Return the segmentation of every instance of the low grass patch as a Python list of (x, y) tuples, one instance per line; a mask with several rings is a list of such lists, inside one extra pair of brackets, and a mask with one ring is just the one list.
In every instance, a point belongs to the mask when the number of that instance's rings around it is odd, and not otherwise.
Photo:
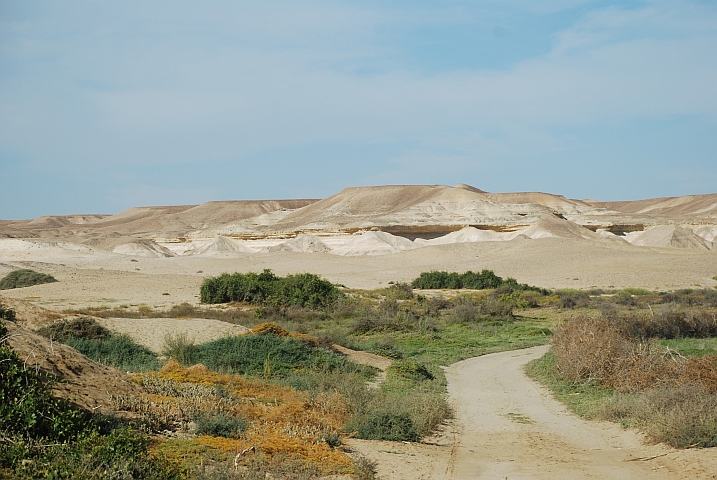
[(683, 356), (696, 357), (701, 357), (707, 355), (717, 355), (717, 338), (681, 338), (679, 339), (663, 339), (659, 341), (661, 345), (668, 347)]
[(63, 343), (67, 344), (93, 360), (106, 365), (110, 365), (123, 371), (140, 372), (160, 369), (160, 363), (156, 355), (145, 347), (138, 344), (127, 335), (112, 335), (111, 337), (102, 339), (86, 339), (71, 337), (66, 339)]
[(548, 343), (551, 337), (550, 325), (540, 320), (520, 319), (513, 321), (474, 323), (452, 323), (437, 327), (435, 332), (398, 332), (391, 335), (394, 340), (393, 348), (401, 352), (403, 359), (421, 362), (429, 365), (446, 366), (464, 359), (497, 352), (531, 347)]
[(0, 281), (0, 290), (19, 288), (41, 284), (56, 282), (58, 282), (52, 275), (44, 274), (28, 269), (20, 269), (11, 272)]
[(576, 383), (571, 381), (559, 372), (557, 368), (557, 358), (551, 351), (543, 356), (528, 363), (525, 368), (526, 374), (531, 378), (549, 388), (559, 401), (564, 403), (570, 410), (583, 417), (591, 419), (599, 418), (599, 412), (605, 402), (614, 396), (614, 391), (600, 386), (594, 383)]
[(160, 369), (160, 363), (156, 355), (144, 346), (138, 344), (128, 336), (114, 334), (89, 317), (83, 317), (69, 321), (64, 321), (44, 326), (38, 330), (40, 334), (73, 347), (91, 359), (103, 364), (112, 366), (124, 371), (141, 371), (156, 370)]
[(368, 377), (375, 373), (375, 369), (348, 362), (345, 357), (328, 349), (308, 345), (299, 339), (288, 336), (282, 337), (272, 334), (252, 334), (243, 336), (229, 336), (207, 343), (197, 345), (173, 339), (173, 347), (168, 345), (165, 352), (188, 366), (200, 363), (214, 371), (263, 377), (267, 378), (284, 376), (292, 372), (310, 369), (351, 373), (365, 373)]

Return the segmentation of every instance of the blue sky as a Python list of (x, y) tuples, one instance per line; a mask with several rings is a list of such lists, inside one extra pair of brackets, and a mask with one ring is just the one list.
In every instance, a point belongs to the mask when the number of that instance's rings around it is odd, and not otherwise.
[(717, 2), (524, 0), (375, 2), (97, 1), (0, 1), (0, 219), (14, 219), (69, 213), (112, 213), (138, 205), (193, 204), (211, 200), (326, 197), (348, 186), (387, 184), (470, 184), (488, 191), (545, 191), (570, 197), (615, 200), (717, 192)]

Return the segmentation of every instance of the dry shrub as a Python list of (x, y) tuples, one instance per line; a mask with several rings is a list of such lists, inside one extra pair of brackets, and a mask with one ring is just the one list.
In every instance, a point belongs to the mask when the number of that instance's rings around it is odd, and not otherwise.
[(291, 337), (298, 340), (311, 347), (317, 347), (321, 344), (318, 338), (310, 335), (289, 331), (280, 326), (270, 322), (265, 322), (254, 327), (250, 332), (244, 335), (273, 335), (279, 337)]
[(684, 370), (680, 378), (683, 379), (683, 384), (694, 384), (699, 385), (707, 391), (713, 393), (717, 393), (717, 355), (709, 355), (701, 358), (693, 357), (688, 359), (685, 363)]
[(703, 338), (717, 336), (717, 314), (709, 309), (701, 308), (682, 308), (672, 305), (664, 305), (647, 311), (635, 312), (622, 312), (618, 315), (616, 314), (611, 318), (628, 337), (644, 339), (651, 338)]
[(620, 421), (643, 429), (652, 441), (666, 443), (674, 447), (681, 448), (697, 446), (704, 447), (717, 447), (717, 394), (708, 392), (699, 385), (687, 384), (676, 388), (660, 387), (646, 390), (637, 395), (618, 395), (601, 409), (600, 415), (603, 419)]
[(595, 381), (606, 387), (621, 392), (637, 391), (661, 386), (670, 387), (678, 387), (690, 384), (697, 385), (709, 392), (717, 392), (717, 356), (708, 356), (701, 358), (685, 358), (675, 354), (668, 348), (662, 347), (654, 340), (642, 341), (629, 338), (620, 324), (603, 318), (591, 318), (584, 315), (570, 319), (555, 330), (553, 341), (553, 350), (558, 360), (557, 367), (561, 373), (574, 382), (588, 382)]

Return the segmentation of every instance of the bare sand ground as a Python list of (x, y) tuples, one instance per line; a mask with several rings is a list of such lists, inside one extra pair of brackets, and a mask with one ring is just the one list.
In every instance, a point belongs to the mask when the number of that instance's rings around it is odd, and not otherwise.
[(318, 253), (272, 252), (240, 257), (218, 257), (133, 258), (116, 255), (40, 258), (33, 261), (20, 261), (16, 259), (0, 259), (0, 276), (16, 268), (30, 268), (54, 275), (60, 282), (4, 291), (3, 296), (21, 298), (55, 309), (92, 305), (148, 305), (160, 307), (185, 302), (198, 303), (199, 287), (206, 276), (235, 271), (246, 272), (270, 268), (278, 274), (306, 272), (317, 273), (334, 282), (353, 288), (374, 288), (385, 286), (391, 281), (410, 281), (422, 272), (434, 269), (456, 271), (491, 269), (501, 276), (548, 288), (609, 288), (640, 287), (659, 290), (667, 290), (699, 286), (708, 287), (717, 286), (717, 252), (639, 247), (617, 243), (548, 238), (544, 239), (457, 244), (433, 246), (389, 255), (349, 257)]
[(641, 434), (611, 423), (586, 421), (572, 414), (545, 389), (526, 377), (522, 368), (527, 362), (542, 355), (548, 347), (535, 347), (528, 349), (491, 354), (459, 362), (446, 369), (450, 397), (456, 410), (456, 418), (446, 424), (438, 434), (421, 444), (402, 442), (380, 442), (351, 439), (347, 442), (355, 451), (377, 463), (379, 478), (401, 480), (544, 479), (567, 480), (588, 478), (605, 479), (717, 479), (717, 449), (678, 450), (662, 445), (648, 445)]
[(577, 478), (616, 479), (680, 479), (717, 478), (717, 450), (677, 450), (661, 445), (646, 445), (643, 436), (612, 423), (585, 421), (572, 414), (546, 390), (527, 378), (522, 369), (527, 362), (544, 354), (548, 347), (536, 347), (528, 349), (497, 353), (459, 362), (447, 368), (448, 389), (457, 411), (456, 420), (461, 430), (453, 449), (445, 479), (497, 478), (520, 479), (573, 479)]
[(145, 346), (156, 353), (161, 353), (164, 346), (165, 339), (168, 335), (172, 336), (183, 335), (197, 344), (208, 342), (226, 336), (243, 334), (251, 330), (245, 327), (211, 319), (189, 318), (157, 318), (141, 319), (119, 318), (97, 318), (98, 323), (115, 332), (126, 334), (138, 343)]

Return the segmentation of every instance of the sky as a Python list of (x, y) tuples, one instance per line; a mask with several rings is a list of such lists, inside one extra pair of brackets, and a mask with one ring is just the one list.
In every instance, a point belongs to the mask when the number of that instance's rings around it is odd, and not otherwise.
[(67, 1), (0, 0), (0, 219), (26, 219), (43, 215), (114, 213), (134, 206), (196, 204), (213, 200), (246, 199), (324, 198), (350, 186), (397, 184), (469, 184), (490, 192), (543, 191), (578, 199), (625, 200), (717, 192), (717, 1), (652, 1), (514, 0), (353, 2), (345, 1)]

